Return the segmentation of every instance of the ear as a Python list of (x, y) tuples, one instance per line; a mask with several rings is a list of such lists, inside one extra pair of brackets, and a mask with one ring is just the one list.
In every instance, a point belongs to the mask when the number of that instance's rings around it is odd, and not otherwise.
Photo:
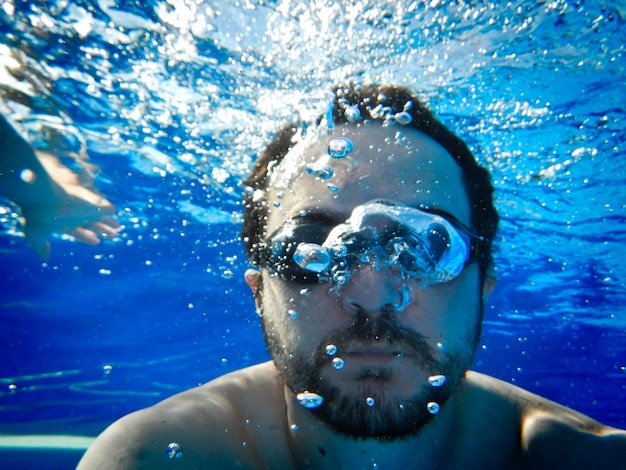
[(497, 282), (497, 277), (496, 273), (494, 269), (490, 268), (487, 272), (484, 280), (482, 290), (482, 294), (483, 300), (486, 300), (490, 295)]
[(260, 271), (253, 269), (246, 270), (244, 275), (244, 279), (249, 288), (251, 289), (255, 302), (256, 309), (258, 314), (261, 315), (262, 309), (261, 292), (261, 288), (262, 284)]

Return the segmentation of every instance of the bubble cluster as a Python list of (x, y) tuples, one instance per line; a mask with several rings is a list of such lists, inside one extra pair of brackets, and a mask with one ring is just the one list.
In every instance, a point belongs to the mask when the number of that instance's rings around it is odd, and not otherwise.
[[(342, 160), (346, 161), (353, 166), (358, 166), (357, 162), (349, 156), (354, 147), (353, 143), (349, 138), (343, 137), (337, 137), (330, 141), (327, 148), (327, 155), (322, 156), (317, 161), (306, 164), (306, 172), (322, 181), (330, 180), (335, 175), (335, 170), (331, 163), (334, 160)], [(329, 182), (327, 189), (332, 192), (338, 191), (340, 187)]]
[(368, 107), (368, 111), (372, 119), (378, 119), (386, 121), (391, 114), (392, 108), (388, 106), (384, 106), (381, 104), (379, 104), (373, 108)]
[[(297, 245), (292, 256), (293, 262), (305, 270), (318, 274), (320, 282), (331, 282), (333, 292), (338, 294), (342, 286), (349, 281), (353, 263), (370, 264), (374, 270), (392, 269), (394, 285), (398, 295), (397, 300), (387, 305), (390, 312), (403, 312), (413, 300), (413, 291), (408, 279), (416, 279), (425, 286), (452, 280), (463, 270), (468, 256), (468, 244), (451, 224), (441, 217), (414, 208), (385, 201), (376, 201), (356, 207), (345, 222), (335, 226), (321, 244), (304, 242)], [(397, 226), (402, 227), (402, 233), (388, 229)]]
[(393, 108), (389, 106), (385, 106), (380, 103), (373, 108), (367, 108), (371, 118), (384, 121), (384, 126), (394, 123), (403, 126), (405, 126), (411, 123), (413, 118), (409, 112), (412, 107), (412, 102), (408, 101), (403, 107), (403, 110), (395, 113)]
[(306, 391), (297, 394), (296, 398), (299, 404), (305, 407), (310, 409), (319, 407), (323, 403), (324, 399), (319, 395), (315, 393)]
[(402, 111), (394, 114), (393, 118), (396, 123), (403, 126), (408, 125), (412, 121), (412, 117), (408, 111), (412, 108), (412, 102), (408, 101), (404, 106)]

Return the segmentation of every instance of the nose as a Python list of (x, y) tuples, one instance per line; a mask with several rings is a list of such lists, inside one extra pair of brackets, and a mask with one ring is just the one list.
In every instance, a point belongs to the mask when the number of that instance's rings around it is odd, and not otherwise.
[(408, 305), (409, 299), (408, 287), (395, 281), (390, 270), (386, 268), (378, 271), (369, 264), (352, 267), (350, 278), (347, 283), (343, 286), (342, 303), (345, 310), (351, 312), (362, 312), (368, 314), (374, 314), (388, 312), (400, 312)]

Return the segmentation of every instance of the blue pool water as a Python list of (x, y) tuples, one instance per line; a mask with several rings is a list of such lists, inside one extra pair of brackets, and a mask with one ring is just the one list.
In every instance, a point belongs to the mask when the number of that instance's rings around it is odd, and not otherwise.
[(84, 145), (99, 170), (96, 185), (115, 205), (124, 229), (120, 237), (93, 248), (55, 237), (50, 260), (40, 260), (5, 228), (0, 240), (0, 345), (0, 452), (4, 468), (68, 468), (76, 463), (87, 441), (118, 417), (224, 373), (268, 359), (255, 312), (242, 278), (247, 263), (239, 242), (241, 178), (272, 133), (288, 120), (310, 120), (323, 110), (326, 92), (333, 83), (351, 80), (402, 83), (421, 93), (440, 118), (466, 139), (482, 163), (492, 170), (502, 222), (497, 241), (496, 260), (499, 282), (486, 307), (484, 333), (474, 368), (570, 406), (610, 425), (626, 428), (626, 250), (624, 246), (626, 211), (625, 66), (626, 8), (608, 1), (518, 1), (502, 6), (485, 2), (335, 1), (67, 1), (27, 2), (7, 0), (0, 7), (0, 109), (36, 148), (53, 148), (73, 169), (82, 166), (68, 155)]

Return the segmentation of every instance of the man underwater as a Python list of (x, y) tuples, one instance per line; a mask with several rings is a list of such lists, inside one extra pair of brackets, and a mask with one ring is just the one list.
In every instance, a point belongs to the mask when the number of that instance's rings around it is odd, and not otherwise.
[(626, 433), (497, 379), (469, 371), (480, 337), (484, 300), (493, 286), (491, 246), (498, 225), (489, 173), (477, 164), (464, 142), (441, 124), (407, 89), (393, 86), (337, 87), (331, 111), (304, 134), (293, 125), (287, 126), (261, 155), (246, 183), (243, 237), (249, 257), (257, 269), (247, 271), (244, 277), (253, 294), (272, 361), (237, 371), (120, 419), (103, 432), (83, 456), (79, 469), (234, 468), (326, 468), (531, 469), (626, 468)]

